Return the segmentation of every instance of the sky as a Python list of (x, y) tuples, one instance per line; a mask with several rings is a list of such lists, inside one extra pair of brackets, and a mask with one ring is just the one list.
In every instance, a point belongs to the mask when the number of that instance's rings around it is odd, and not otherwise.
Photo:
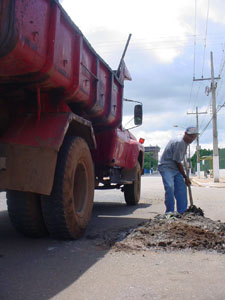
[[(211, 80), (197, 81), (192, 79), (211, 78), (211, 68), (210, 53), (213, 53), (213, 64), (215, 77), (221, 77), (217, 80), (216, 99), (217, 111), (218, 145), (219, 149), (225, 147), (225, 98), (225, 17), (224, 19), (225, 0), (141, 0), (137, 1), (131, 0), (116, 0), (112, 1), (100, 0), (88, 0), (84, 1), (63, 0), (59, 1), (73, 21), (80, 29), (95, 50), (107, 63), (113, 70), (117, 68), (130, 32), (132, 36), (125, 58), (126, 65), (132, 77), (132, 81), (125, 81), (124, 92), (124, 98), (136, 100), (143, 103), (143, 125), (131, 131), (138, 139), (142, 136), (145, 140), (144, 146), (159, 146), (162, 152), (169, 139), (182, 136), (187, 126), (196, 125), (196, 106), (201, 114), (199, 114), (199, 141), (201, 148), (213, 149), (213, 142), (211, 92), (207, 97), (206, 92), (206, 86), (210, 87)], [(132, 106), (128, 101), (124, 106), (124, 125), (128, 128), (132, 126)], [(196, 142), (191, 145), (191, 155), (195, 152)]]

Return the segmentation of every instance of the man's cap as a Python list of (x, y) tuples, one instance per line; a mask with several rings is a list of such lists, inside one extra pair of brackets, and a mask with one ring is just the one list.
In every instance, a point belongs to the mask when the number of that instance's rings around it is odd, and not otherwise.
[(188, 134), (198, 134), (197, 128), (193, 126), (189, 126), (191, 127), (186, 128), (185, 132)]

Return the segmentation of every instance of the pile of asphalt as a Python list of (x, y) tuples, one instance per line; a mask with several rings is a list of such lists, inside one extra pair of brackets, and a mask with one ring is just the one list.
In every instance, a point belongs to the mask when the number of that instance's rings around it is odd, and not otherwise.
[(169, 250), (192, 249), (198, 251), (206, 250), (213, 251), (225, 254), (225, 224), (219, 221), (215, 221), (200, 215), (190, 212), (188, 212), (182, 215), (174, 216), (158, 215), (154, 218), (125, 233), (123, 232), (123, 238), (114, 243), (113, 248), (116, 251), (120, 251), (159, 250)]

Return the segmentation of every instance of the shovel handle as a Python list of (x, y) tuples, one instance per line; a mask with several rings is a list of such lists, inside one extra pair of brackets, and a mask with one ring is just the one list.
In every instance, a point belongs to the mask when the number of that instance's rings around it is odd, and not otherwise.
[(193, 206), (193, 200), (191, 187), (189, 184), (188, 187), (189, 195), (190, 205)]
[[(193, 206), (193, 200), (191, 187), (192, 186), (188, 185), (188, 189), (189, 195), (190, 205)], [(186, 157), (184, 158), (184, 162), (186, 173), (187, 178), (190, 180), (189, 178), (189, 174), (188, 169)]]

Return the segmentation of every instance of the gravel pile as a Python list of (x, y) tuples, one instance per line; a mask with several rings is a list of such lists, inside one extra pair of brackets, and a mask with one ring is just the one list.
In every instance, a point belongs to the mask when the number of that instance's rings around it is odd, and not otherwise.
[(123, 239), (115, 243), (113, 247), (115, 251), (133, 251), (154, 249), (157, 250), (167, 250), (192, 249), (199, 251), (204, 250), (216, 251), (225, 254), (225, 223), (218, 221), (214, 221), (208, 218), (191, 213), (186, 213), (181, 216), (172, 216), (158, 215), (154, 218), (127, 232), (125, 239), (123, 234)]

